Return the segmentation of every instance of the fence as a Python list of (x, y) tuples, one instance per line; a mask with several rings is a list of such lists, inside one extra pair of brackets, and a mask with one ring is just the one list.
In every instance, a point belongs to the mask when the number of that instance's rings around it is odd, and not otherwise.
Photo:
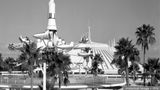
[[(70, 86), (71, 85), (75, 85), (73, 84), (80, 85), (92, 85), (107, 84), (115, 84), (124, 82), (124, 81), (123, 77), (122, 79), (120, 75), (102, 75), (94, 76), (90, 74), (88, 75), (82, 74), (79, 74), (75, 75), (69, 75)], [(15, 85), (30, 85), (30, 80), (31, 80), (29, 76), (23, 75), (1, 75), (0, 78), (0, 84)], [(37, 85), (41, 84), (42, 80), (42, 78), (34, 78), (33, 80), (33, 84), (36, 85)], [(58, 82), (55, 83), (58, 84)]]

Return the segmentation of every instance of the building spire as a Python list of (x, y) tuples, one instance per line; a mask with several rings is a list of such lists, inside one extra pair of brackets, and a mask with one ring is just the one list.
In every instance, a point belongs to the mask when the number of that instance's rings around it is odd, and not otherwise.
[(90, 43), (91, 41), (91, 30), (90, 32), (91, 28), (89, 25), (88, 27), (89, 32), (88, 30), (88, 37)]

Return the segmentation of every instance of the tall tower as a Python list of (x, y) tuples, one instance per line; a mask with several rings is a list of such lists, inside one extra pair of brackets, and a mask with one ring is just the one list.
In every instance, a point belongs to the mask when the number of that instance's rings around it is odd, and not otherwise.
[(34, 37), (37, 38), (39, 41), (39, 39), (44, 40), (45, 44), (46, 43), (51, 41), (53, 46), (54, 45), (57, 45), (57, 42), (59, 38), (58, 39), (57, 33), (57, 29), (55, 15), (55, 4), (54, 0), (50, 0), (49, 3), (49, 9), (48, 20), (47, 31), (43, 32), (45, 33), (35, 34)]
[(54, 0), (50, 0), (49, 3), (49, 12), (48, 23), (47, 30), (49, 31), (49, 35), (53, 44), (56, 45), (57, 43), (58, 38), (57, 33), (57, 29), (55, 15), (55, 1)]
[(88, 30), (88, 35), (89, 43), (93, 42), (91, 40), (91, 29), (89, 25), (88, 28), (89, 32)]
[(55, 18), (55, 4), (54, 0), (50, 0), (49, 3), (49, 11), (48, 24), (47, 29), (50, 31), (57, 31), (57, 28)]

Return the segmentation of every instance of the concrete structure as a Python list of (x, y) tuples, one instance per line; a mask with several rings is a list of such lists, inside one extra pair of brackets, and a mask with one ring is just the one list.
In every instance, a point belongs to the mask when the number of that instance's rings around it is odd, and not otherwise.
[[(101, 66), (100, 64), (100, 68), (104, 71), (104, 74), (117, 74), (117, 69), (115, 65), (111, 64), (111, 62), (113, 59), (114, 50), (109, 46), (106, 44), (98, 43), (94, 42), (90, 42), (85, 44), (81, 43), (79, 44), (74, 48), (78, 47), (80, 48), (84, 48), (88, 47), (92, 49), (91, 50), (93, 53), (93, 55), (98, 54), (100, 54), (101, 55), (104, 62), (103, 62)], [(72, 50), (67, 53), (71, 56), (72, 64), (73, 62), (72, 67), (73, 68), (74, 68), (73, 72), (78, 73), (80, 70), (80, 73), (84, 73), (85, 72), (86, 64), (87, 64), (85, 59), (84, 58), (84, 57), (79, 55), (81, 52), (84, 55), (91, 55), (88, 53), (85, 54), (83, 50), (81, 49), (72, 49)], [(89, 57), (89, 69), (91, 66), (91, 60)], [(79, 66), (79, 69), (78, 67), (76, 66)], [(77, 70), (76, 68), (77, 67)]]

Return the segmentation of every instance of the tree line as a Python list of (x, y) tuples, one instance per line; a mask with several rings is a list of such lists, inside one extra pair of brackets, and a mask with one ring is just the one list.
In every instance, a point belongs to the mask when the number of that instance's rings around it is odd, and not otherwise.
[[(146, 79), (150, 78), (150, 82), (146, 84), (150, 86), (157, 86), (160, 79), (160, 65), (159, 58), (155, 57), (148, 57), (148, 59), (146, 59), (146, 53), (149, 49), (150, 45), (152, 45), (156, 42), (155, 33), (155, 29), (153, 26), (144, 24), (142, 26), (138, 27), (135, 33), (137, 39), (135, 44), (133, 43), (131, 39), (123, 37), (116, 43), (115, 48), (116, 50), (114, 54), (114, 58), (112, 62), (112, 64), (114, 64), (119, 68), (118, 73), (125, 76), (126, 80), (127, 86), (129, 86), (129, 77), (133, 77), (133, 81), (134, 81), (138, 78), (138, 74), (142, 75), (141, 79), (143, 79), (143, 84), (145, 87), (146, 83)], [(144, 52), (143, 53), (143, 59), (140, 58), (140, 51)], [(143, 67), (143, 71), (140, 71), (140, 65), (144, 66)], [(141, 48), (141, 50), (138, 50), (137, 47), (140, 46)], [(142, 63), (139, 61), (143, 60)], [(129, 62), (131, 63), (129, 66)]]

